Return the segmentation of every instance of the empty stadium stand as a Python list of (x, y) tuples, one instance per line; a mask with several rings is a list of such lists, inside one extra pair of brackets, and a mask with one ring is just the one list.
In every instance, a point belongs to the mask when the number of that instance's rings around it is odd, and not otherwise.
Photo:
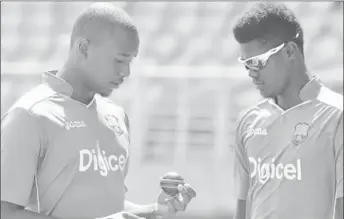
[[(236, 64), (236, 58), (238, 54), (238, 47), (231, 35), (231, 26), (235, 20), (236, 16), (249, 7), (252, 3), (226, 2), (206, 2), (202, 3), (196, 2), (157, 2), (153, 3), (132, 2), (114, 3), (124, 8), (133, 18), (140, 30), (142, 41), (140, 57), (144, 63), (155, 65), (225, 65)], [(69, 45), (69, 36), (72, 25), (77, 15), (88, 3), (71, 2), (67, 3), (61, 2), (22, 3), (16, 2), (2, 3), (1, 11), (2, 53), (2, 61), (6, 63), (15, 62), (30, 63), (34, 62), (45, 63), (59, 63), (65, 60)], [(286, 4), (294, 9), (302, 23), (305, 33), (306, 50), (307, 58), (316, 68), (331, 65), (341, 64), (342, 55), (338, 48), (343, 48), (342, 29), (343, 6), (341, 2), (301, 3), (292, 2)]]

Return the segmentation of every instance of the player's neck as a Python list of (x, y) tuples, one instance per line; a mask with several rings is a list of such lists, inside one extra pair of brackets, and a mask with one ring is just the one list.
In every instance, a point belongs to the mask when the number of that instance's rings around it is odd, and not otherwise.
[(65, 65), (56, 75), (56, 76), (61, 78), (71, 85), (73, 88), (73, 92), (71, 96), (71, 98), (82, 103), (87, 105), (91, 102), (93, 98), (95, 93), (89, 90), (85, 85), (81, 79), (83, 74), (81, 70), (76, 67)]
[(276, 97), (276, 102), (282, 109), (286, 110), (295, 106), (302, 103), (302, 101), (300, 97), (300, 92), (305, 85), (310, 81), (310, 76), (306, 73), (302, 73), (300, 77), (295, 78), (289, 85), (282, 94)]

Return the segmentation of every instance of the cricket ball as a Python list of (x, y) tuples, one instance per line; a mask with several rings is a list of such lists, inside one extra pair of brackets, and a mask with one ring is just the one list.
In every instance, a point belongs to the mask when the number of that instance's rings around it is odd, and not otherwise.
[(178, 185), (180, 184), (184, 185), (184, 178), (179, 174), (175, 172), (168, 172), (161, 178), (160, 183), (161, 189), (167, 194), (171, 196), (174, 196), (178, 194)]

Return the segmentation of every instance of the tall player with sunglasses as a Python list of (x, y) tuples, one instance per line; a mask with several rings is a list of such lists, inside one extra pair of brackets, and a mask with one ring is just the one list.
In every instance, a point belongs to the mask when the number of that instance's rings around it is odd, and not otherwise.
[(343, 96), (332, 91), (323, 84), (307, 70), (303, 48), (303, 31), (299, 22), (291, 11), (284, 4), (258, 3), (239, 18), (233, 29), (234, 37), (240, 45), (241, 55), (239, 60), (246, 68), (255, 85), (265, 99), (253, 106), (245, 110), (239, 115), (236, 133), (235, 156), (235, 176), (238, 194), (236, 219), (324, 219), (343, 218)]

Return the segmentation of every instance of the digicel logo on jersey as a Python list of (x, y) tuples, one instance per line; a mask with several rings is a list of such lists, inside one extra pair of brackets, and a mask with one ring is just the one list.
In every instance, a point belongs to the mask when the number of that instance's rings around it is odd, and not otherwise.
[(301, 163), (300, 159), (298, 159), (295, 164), (289, 163), (291, 164), (281, 164), (283, 163), (276, 164), (274, 159), (271, 160), (271, 163), (263, 163), (261, 162), (261, 158), (256, 159), (249, 156), (249, 160), (251, 168), (251, 178), (253, 178), (257, 176), (259, 180), (262, 184), (264, 184), (270, 179), (285, 179), (283, 178), (290, 180), (302, 180)]
[(105, 151), (100, 149), (99, 145), (97, 143), (97, 150), (93, 149), (92, 150), (86, 149), (80, 150), (79, 154), (80, 158), (79, 163), (79, 170), (80, 172), (84, 172), (93, 167), (94, 172), (95, 171), (99, 171), (99, 172), (103, 177), (107, 176), (110, 171), (115, 172), (119, 170), (123, 172), (125, 167), (126, 161), (126, 157), (123, 155), (118, 156), (114, 155), (106, 155)]

